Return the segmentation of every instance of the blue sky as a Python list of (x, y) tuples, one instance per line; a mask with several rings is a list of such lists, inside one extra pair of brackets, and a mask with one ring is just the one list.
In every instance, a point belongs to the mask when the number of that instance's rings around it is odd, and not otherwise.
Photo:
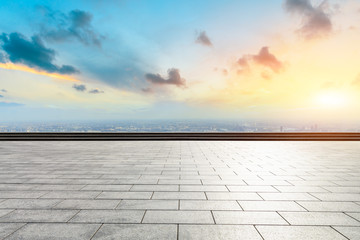
[[(168, 1), (164, 0), (54, 1), (19, 1), (3, 0), (0, 6), (0, 88), (7, 91), (0, 100), (1, 120), (41, 120), (70, 119), (187, 118), (267, 118), (283, 119), (296, 110), (299, 115), (318, 113), (314, 118), (320, 119), (338, 116), (339, 112), (356, 108), (357, 76), (360, 72), (356, 67), (357, 57), (352, 55), (351, 47), (359, 36), (358, 28), (360, 3), (356, 0), (331, 0), (327, 1), (309, 0), (283, 0), (265, 1), (226, 0)], [(332, 50), (332, 56), (350, 62), (343, 65), (328, 61), (327, 54), (319, 55), (323, 48), (332, 48), (336, 42), (348, 45)], [(353, 114), (350, 119), (357, 119), (359, 114)], [(294, 87), (298, 89), (297, 93), (292, 93)]]

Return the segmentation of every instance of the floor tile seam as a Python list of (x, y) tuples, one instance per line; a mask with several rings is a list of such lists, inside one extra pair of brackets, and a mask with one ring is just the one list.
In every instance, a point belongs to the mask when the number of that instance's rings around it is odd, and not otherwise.
[(287, 224), (291, 226), (292, 224), (283, 216), (277, 211), (276, 212)]
[(348, 214), (353, 212), (349, 211), (346, 211), (348, 212), (342, 212), (342, 213), (351, 218), (355, 220), (360, 223), (360, 220)]
[(23, 225), (19, 227), (15, 230), (9, 234), (8, 234), (3, 238), (4, 240), (12, 235), (16, 232), (18, 231), (27, 225), (28, 225), (28, 223), (24, 223)]
[(94, 233), (90, 238), (89, 240), (92, 240), (94, 237), (104, 224), (103, 222), (101, 225), (100, 223), (100, 225)]
[(262, 239), (262, 240), (266, 240), (265, 239), (262, 235), (257, 227), (256, 226), (258, 225), (253, 225), (253, 226)]
[[(82, 211), (80, 210), (78, 210), (75, 214), (66, 221), (66, 223), (68, 223), (77, 215)], [(60, 209), (60, 211), (61, 211), (61, 210)]]
[(331, 230), (332, 229), (338, 233), (346, 239), (349, 240), (351, 239), (349, 238), (335, 228), (336, 227), (330, 226)]
[[(281, 223), (216, 223), (218, 224), (210, 223), (155, 223), (150, 223), (148, 222), (144, 223), (136, 222), (132, 223), (128, 222), (121, 222), (116, 223), (112, 222), (107, 222), (102, 224), (111, 225), (174, 225), (178, 224), (183, 225), (209, 225), (213, 226), (215, 225), (219, 226), (223, 225), (230, 226), (275, 226), (292, 227), (344, 227), (359, 228), (360, 226), (359, 225), (355, 225), (327, 224), (294, 224), (290, 225)], [(8, 224), (9, 223), (14, 224), (18, 223), (29, 224), (53, 224), (74, 225), (95, 225), (100, 224), (102, 223), (90, 222), (56, 222), (42, 221), (20, 222), (14, 222), (8, 221), (10, 222), (0, 222)]]
[(147, 212), (147, 210), (145, 210), (140, 222), (140, 224), (142, 224), (144, 220), (145, 216)]

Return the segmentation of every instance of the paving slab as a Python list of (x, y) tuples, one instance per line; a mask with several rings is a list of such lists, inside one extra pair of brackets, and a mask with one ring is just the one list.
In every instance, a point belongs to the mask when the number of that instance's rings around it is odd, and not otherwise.
[(6, 215), (2, 217), (0, 217), (0, 222), (10, 222), (8, 223), (15, 222), (29, 223), (34, 222), (66, 222), (72, 218), (78, 211), (74, 210), (44, 210), (40, 209), (34, 210), (35, 209), (27, 210), (15, 210)]
[(262, 238), (253, 226), (247, 226), (225, 225), (179, 225), (179, 240), (197, 239), (218, 240), (224, 240), (222, 239), (231, 240), (245, 239), (250, 240), (261, 240)]
[(357, 204), (352, 202), (331, 202), (315, 201), (317, 202), (309, 201), (297, 201), (297, 203), (309, 211), (314, 211), (335, 212), (346, 212), (344, 211), (351, 212), (360, 212), (360, 205)]
[(215, 223), (214, 222), (212, 215), (210, 211), (158, 211), (150, 210), (148, 211), (147, 211), (143, 220), (143, 223), (175, 223), (179, 224), (180, 223), (203, 224)]
[(213, 215), (217, 224), (249, 224), (253, 225), (258, 224), (284, 225), (288, 225), (288, 224), (278, 213), (274, 212), (255, 212), (235, 211), (213, 211)]
[(302, 207), (294, 201), (238, 201), (238, 202), (242, 208), (246, 211), (306, 211), (306, 209)]
[(23, 223), (0, 223), (0, 239), (3, 239), (13, 233), (20, 228), (26, 224)]
[(62, 200), (56, 199), (8, 199), (0, 203), (0, 209), (49, 209), (51, 208), (61, 201)]
[(122, 200), (118, 206), (117, 209), (129, 209), (138, 210), (136, 209), (145, 210), (177, 210), (179, 205), (179, 201), (177, 200)]
[(356, 240), (360, 239), (360, 227), (341, 227), (335, 226), (334, 228), (346, 237), (351, 240)]
[(57, 209), (80, 209), (78, 210), (85, 209), (115, 209), (118, 205), (120, 202), (120, 200), (98, 200), (92, 199), (88, 200), (80, 199), (67, 199), (60, 202), (52, 208)]
[(97, 197), (97, 199), (150, 199), (153, 193), (154, 192), (101, 192)]
[(242, 210), (239, 204), (235, 201), (225, 201), (199, 200), (180, 200), (180, 209), (183, 210)]
[(91, 240), (107, 240), (120, 239), (143, 240), (176, 240), (177, 236), (177, 225), (145, 224), (104, 224), (95, 235)]
[(53, 223), (29, 223), (12, 234), (5, 240), (67, 240), (71, 239), (88, 240), (94, 235), (101, 225), (99, 224), (75, 224)]
[(161, 199), (165, 200), (178, 199), (184, 199), (193, 200), (202, 199), (206, 199), (206, 196), (204, 192), (154, 192), (154, 194), (152, 197), (152, 199)]
[(82, 210), (74, 216), (70, 221), (70, 222), (77, 223), (140, 223), (144, 215), (145, 211), (137, 210)]
[(330, 227), (308, 226), (256, 226), (262, 236), (266, 240), (300, 240), (298, 239), (305, 240), (345, 240), (346, 238)]
[(240, 236), (245, 239), (345, 239), (359, 239), (360, 217), (360, 142), (295, 142), (174, 141), (46, 142), (30, 142), (0, 142), (0, 240), (4, 235), (11, 239), (190, 239), (236, 239)]
[(279, 214), (285, 218), (291, 225), (329, 225), (336, 226), (334, 225), (347, 226), (360, 226), (360, 222), (350, 217), (343, 213), (323, 212), (279, 212)]

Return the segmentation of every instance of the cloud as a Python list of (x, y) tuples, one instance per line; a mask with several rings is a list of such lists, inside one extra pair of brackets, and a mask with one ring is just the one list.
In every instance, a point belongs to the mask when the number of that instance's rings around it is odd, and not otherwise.
[(0, 63), (6, 63), (7, 60), (6, 59), (5, 55), (1, 52), (0, 53)]
[(12, 102), (0, 102), (0, 107), (15, 107), (24, 106), (24, 104)]
[(150, 82), (154, 84), (161, 85), (175, 85), (179, 87), (186, 87), (186, 80), (183, 78), (181, 78), (179, 70), (174, 68), (172, 68), (168, 70), (168, 75), (167, 79), (166, 79), (161, 76), (162, 75), (149, 73), (145, 75), (146, 79)]
[(352, 85), (359, 86), (360, 86), (360, 73), (352, 83)]
[(83, 84), (74, 84), (72, 87), (78, 91), (83, 92), (86, 90), (86, 86)]
[(1, 48), (7, 53), (9, 61), (16, 64), (20, 63), (28, 66), (29, 67), (34, 68), (48, 72), (48, 73), (71, 74), (80, 73), (77, 69), (72, 66), (66, 65), (58, 66), (53, 63), (55, 59), (56, 52), (52, 49), (46, 48), (41, 40), (39, 36), (33, 36), (30, 41), (22, 35), (18, 33), (14, 32), (9, 35), (3, 33), (0, 37)]
[(250, 63), (253, 62), (259, 65), (261, 65), (271, 69), (273, 72), (278, 73), (283, 69), (283, 65), (276, 57), (276, 56), (269, 52), (269, 48), (267, 47), (262, 47), (257, 55), (245, 55), (238, 60), (237, 62), (242, 68), (242, 70), (240, 70), (240, 73), (250, 69)]
[(285, 0), (285, 9), (289, 12), (299, 14), (302, 18), (302, 26), (298, 31), (304, 38), (308, 39), (312, 39), (319, 38), (329, 35), (332, 31), (332, 23), (330, 17), (326, 12), (329, 8), (327, 0), (322, 1), (322, 3), (316, 7), (311, 4), (310, 0)]
[(240, 58), (237, 62), (240, 66), (244, 68), (248, 68), (249, 66), (248, 60), (249, 61), (250, 60), (248, 56), (244, 56)]
[(94, 94), (104, 93), (104, 91), (97, 89), (93, 89), (89, 91), (89, 93)]
[(269, 52), (268, 47), (262, 47), (260, 51), (257, 55), (253, 55), (253, 60), (257, 63), (264, 66), (268, 67), (274, 71), (274, 72), (278, 73), (282, 68), (283, 67), (281, 62), (272, 54)]
[(0, 98), (3, 98), (5, 96), (1, 95), (0, 94)]
[(213, 46), (213, 45), (210, 39), (207, 35), (205, 31), (201, 31), (198, 35), (196, 41), (196, 43), (206, 46), (210, 46), (209, 47)]
[(222, 74), (225, 76), (229, 75), (228, 74), (228, 70), (226, 69), (222, 69)]
[(6, 93), (8, 91), (5, 89), (1, 89), (0, 92), (2, 92)]
[(261, 77), (264, 79), (269, 80), (271, 79), (271, 74), (269, 72), (265, 71), (261, 73)]
[(148, 93), (153, 93), (154, 92), (153, 89), (152, 89), (148, 87), (149, 88), (144, 88), (140, 89), (143, 91), (141, 92)]
[(44, 24), (42, 29), (41, 34), (45, 39), (50, 41), (61, 42), (75, 39), (86, 45), (92, 45), (101, 46), (101, 42), (104, 38), (103, 36), (95, 31), (92, 25), (92, 21), (93, 15), (87, 12), (80, 10), (73, 10), (66, 14), (59, 12), (54, 11), (47, 7), (42, 6), (37, 8), (46, 16), (48, 21)]

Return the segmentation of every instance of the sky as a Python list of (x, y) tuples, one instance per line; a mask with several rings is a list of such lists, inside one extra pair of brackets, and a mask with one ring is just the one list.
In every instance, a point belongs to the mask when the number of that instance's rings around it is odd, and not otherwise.
[(107, 120), (140, 119), (247, 119), (295, 121), (359, 122), (360, 117), (360, 0), (222, 0), (173, 0), (84, 0), (62, 1), (38, 0), (2, 0), (0, 4), (0, 121)]

